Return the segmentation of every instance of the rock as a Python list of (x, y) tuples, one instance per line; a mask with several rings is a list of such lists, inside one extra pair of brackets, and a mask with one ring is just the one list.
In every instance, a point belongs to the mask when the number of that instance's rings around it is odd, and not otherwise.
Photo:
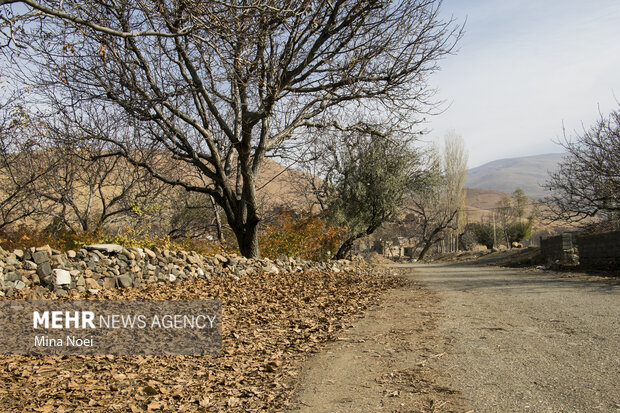
[(280, 272), (279, 268), (273, 264), (267, 263), (268, 264), (264, 265), (262, 269), (263, 271), (264, 272), (268, 274), (279, 274)]
[(193, 265), (197, 264), (199, 263), (199, 259), (198, 257), (193, 255), (194, 254), (189, 254), (191, 255), (187, 255), (186, 260), (189, 263)]
[(53, 289), (54, 285), (54, 278), (52, 275), (48, 275), (50, 276), (40, 278), (40, 284), (44, 286), (50, 288), (48, 289)]
[(157, 257), (155, 253), (151, 250), (147, 248), (144, 248), (144, 253), (151, 259), (156, 259)]
[(89, 251), (102, 251), (108, 253), (122, 253), (126, 251), (122, 246), (115, 244), (94, 244), (85, 246), (83, 248)]
[(140, 248), (131, 247), (127, 249), (134, 254), (138, 259), (142, 260), (147, 256), (142, 248)]
[(98, 261), (103, 260), (107, 258), (107, 256), (101, 253), (101, 252), (97, 250), (93, 250), (89, 252), (89, 257), (93, 259), (97, 259)]
[(66, 262), (63, 256), (64, 255), (53, 255), (50, 262), (51, 262), (52, 265), (56, 267), (62, 267), (66, 266)]
[(19, 279), (21, 279), (21, 275), (18, 272), (14, 271), (7, 274), (6, 273), (5, 280), (8, 281), (15, 281)]
[(13, 252), (13, 253), (19, 260), (23, 259), (24, 255), (24, 251), (19, 249), (15, 249)]
[(49, 254), (45, 251), (36, 251), (33, 255), (33, 260), (36, 264), (40, 264), (45, 262), (49, 262)]
[(94, 295), (97, 294), (100, 290), (101, 289), (89, 289), (87, 290), (90, 294)]
[(94, 256), (89, 259), (87, 263), (87, 268), (93, 271), (95, 271), (97, 267), (98, 261), (99, 261), (97, 257), (95, 256)]
[(36, 270), (37, 268), (37, 264), (34, 262), (29, 260), (25, 260), (23, 264), (23, 268), (27, 270)]
[(59, 296), (64, 296), (68, 295), (68, 291), (63, 288), (59, 286), (58, 286), (54, 289), (54, 293)]
[(24, 251), (24, 256), (21, 258), (24, 260), (33, 260), (34, 250), (34, 248), (29, 248)]
[(103, 279), (103, 285), (102, 283), (103, 288), (108, 289), (112, 289), (116, 288), (116, 281), (115, 279), (110, 277), (107, 277)]
[(94, 289), (99, 290), (101, 287), (97, 281), (91, 278), (85, 278), (85, 287), (90, 290), (90, 289)]
[(83, 276), (78, 276), (76, 282), (76, 286), (80, 287), (84, 287), (86, 285), (85, 280)]
[(52, 269), (50, 263), (46, 261), (41, 263), (37, 266), (37, 273), (41, 279), (45, 278), (51, 275), (52, 273)]
[(55, 277), (55, 284), (58, 285), (70, 285), (71, 283), (71, 276), (69, 271), (60, 269), (55, 269), (54, 268), (53, 273)]
[(133, 282), (132, 278), (128, 275), (125, 274), (117, 277), (118, 283), (121, 287), (125, 288), (129, 288), (133, 286)]
[(228, 261), (228, 259), (222, 255), (221, 254), (217, 254), (212, 258), (216, 259), (219, 263), (227, 263)]
[(75, 251), (73, 250), (69, 250), (68, 252), (67, 250), (67, 254), (66, 252), (68, 258), (72, 259), (76, 258), (77, 255)]
[(14, 289), (17, 290), (23, 290), (26, 286), (26, 284), (21, 280), (16, 280), (14, 284)]
[(175, 274), (171, 273), (169, 275), (169, 281), (173, 283), (177, 280), (177, 276)]
[(37, 252), (44, 252), (49, 256), (53, 255), (52, 254), (52, 250), (50, 246), (48, 245), (47, 245), (40, 247), (36, 247), (35, 250)]

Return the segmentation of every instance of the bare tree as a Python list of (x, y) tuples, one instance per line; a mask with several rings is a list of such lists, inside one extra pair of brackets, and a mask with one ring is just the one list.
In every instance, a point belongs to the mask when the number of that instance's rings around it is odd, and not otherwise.
[[(122, 155), (166, 183), (210, 195), (221, 208), (235, 234), (242, 254), (249, 257), (260, 256), (257, 235), (259, 218), (256, 183), (265, 156), (295, 148), (314, 128), (331, 125), (343, 130), (353, 129), (350, 112), (363, 118), (370, 113), (405, 129), (420, 120), (417, 115), (427, 109), (432, 93), (426, 83), (427, 76), (437, 69), (437, 60), (451, 51), (461, 34), (461, 28), (439, 18), (439, 0), (370, 1), (328, 0), (305, 1), (299, 0), (253, 2), (191, 1), (176, 2), (119, 0), (114, 2), (96, 0), (86, 3), (69, 0), (0, 0), (8, 43), (28, 46), (27, 63), (19, 65), (23, 71), (38, 68), (24, 77), (42, 86), (50, 105), (61, 108), (91, 101), (98, 111), (131, 118), (131, 128), (124, 138), (103, 136), (93, 131), (92, 137), (115, 145), (114, 155)], [(196, 180), (166, 174), (147, 157), (141, 156), (143, 149), (167, 151), (172, 158), (187, 163), (194, 173), (207, 179), (208, 185), (196, 184)]]
[(421, 249), (418, 255), (418, 260), (422, 260), (426, 255), (432, 246), (443, 240), (446, 229), (454, 227), (458, 210), (448, 208), (445, 195), (447, 186), (445, 178), (441, 172), (438, 160), (434, 160), (430, 167), (427, 176), (426, 174), (427, 185), (419, 189), (413, 194), (411, 199), (405, 208), (408, 213), (410, 227), (413, 235), (419, 239), (414, 249)]
[[(148, 172), (129, 163), (123, 156), (110, 156), (105, 144), (100, 140), (84, 139), (82, 133), (83, 127), (76, 129), (73, 123), (67, 123), (65, 119), (39, 119), (37, 139), (45, 148), (38, 153), (39, 164), (45, 167), (49, 172), (40, 178), (31, 189), (32, 199), (39, 199), (40, 213), (52, 218), (53, 223), (74, 232), (83, 231), (91, 231), (126, 220), (127, 216), (155, 207), (167, 189), (166, 185), (152, 177)], [(99, 127), (111, 134), (117, 129), (125, 130), (122, 126), (108, 119), (106, 123), (100, 122)], [(167, 161), (168, 168), (172, 168)]]
[(464, 143), (461, 137), (452, 132), (445, 136), (443, 154), (439, 154), (439, 149), (435, 148), (430, 150), (429, 165), (426, 179), (427, 185), (414, 192), (407, 208), (413, 233), (419, 240), (415, 248), (421, 248), (418, 258), (420, 260), (424, 258), (432, 246), (444, 240), (447, 235), (451, 236), (460, 229), (460, 219), (465, 199), (465, 189), (464, 185), (467, 172), (468, 156)]
[(48, 174), (51, 165), (45, 166), (40, 163), (41, 148), (39, 142), (30, 135), (35, 127), (34, 122), (29, 112), (15, 95), (11, 95), (0, 101), (0, 176), (2, 183), (0, 190), (0, 229), (32, 216), (38, 211), (36, 200), (32, 198), (34, 184)]
[(620, 213), (620, 111), (613, 111), (609, 116), (602, 116), (590, 129), (585, 130), (579, 135), (572, 139), (564, 135), (564, 140), (560, 143), (568, 153), (556, 171), (551, 174), (545, 186), (553, 193), (545, 200), (557, 219), (580, 222), (589, 217), (601, 217), (611, 222), (613, 226), (617, 227), (618, 214)]
[[(210, 237), (214, 233), (218, 241), (223, 242), (224, 238), (222, 223), (219, 214), (218, 207), (210, 196), (205, 194), (189, 192), (182, 190), (173, 193), (170, 200), (171, 204), (169, 207), (171, 211), (170, 215), (168, 233), (171, 237), (176, 238), (186, 237), (191, 238), (203, 238)], [(204, 219), (210, 216), (210, 219)]]

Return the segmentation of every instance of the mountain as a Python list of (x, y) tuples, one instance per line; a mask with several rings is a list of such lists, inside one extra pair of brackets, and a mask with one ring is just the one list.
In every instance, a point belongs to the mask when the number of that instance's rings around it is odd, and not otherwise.
[(486, 189), (511, 193), (517, 188), (521, 188), (530, 199), (538, 200), (545, 196), (546, 192), (542, 186), (548, 178), (548, 174), (555, 169), (565, 155), (563, 154), (546, 154), (533, 156), (497, 160), (469, 170), (466, 182), (466, 186), (470, 188)]

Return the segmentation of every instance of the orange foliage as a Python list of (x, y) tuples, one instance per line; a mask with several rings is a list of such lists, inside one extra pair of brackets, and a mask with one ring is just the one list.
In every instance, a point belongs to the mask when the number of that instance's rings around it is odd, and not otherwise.
[(287, 256), (294, 256), (305, 259), (314, 260), (322, 260), (327, 259), (335, 253), (343, 239), (344, 229), (332, 225), (316, 216), (297, 220), (288, 212), (284, 212), (278, 216), (275, 225), (268, 225), (262, 232), (259, 238), (260, 249), (263, 256), (274, 259), (283, 254)]

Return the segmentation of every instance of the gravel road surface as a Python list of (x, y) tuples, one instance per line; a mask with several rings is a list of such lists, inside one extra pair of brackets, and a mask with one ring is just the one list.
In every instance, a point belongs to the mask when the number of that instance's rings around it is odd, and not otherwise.
[(414, 282), (409, 286), (388, 292), (380, 306), (372, 310), (345, 330), (339, 339), (308, 360), (299, 381), (291, 408), (293, 412), (560, 412), (620, 412), (620, 280), (519, 269), (512, 269), (459, 263), (452, 265), (398, 265), (400, 273)]
[(449, 386), (461, 392), (467, 408), (479, 412), (620, 412), (620, 280), (565, 275), (540, 271), (456, 264), (452, 265), (415, 265), (412, 277), (439, 295), (441, 309), (444, 315), (438, 323), (439, 333), (448, 339), (446, 355), (439, 360), (435, 368), (449, 372)]

